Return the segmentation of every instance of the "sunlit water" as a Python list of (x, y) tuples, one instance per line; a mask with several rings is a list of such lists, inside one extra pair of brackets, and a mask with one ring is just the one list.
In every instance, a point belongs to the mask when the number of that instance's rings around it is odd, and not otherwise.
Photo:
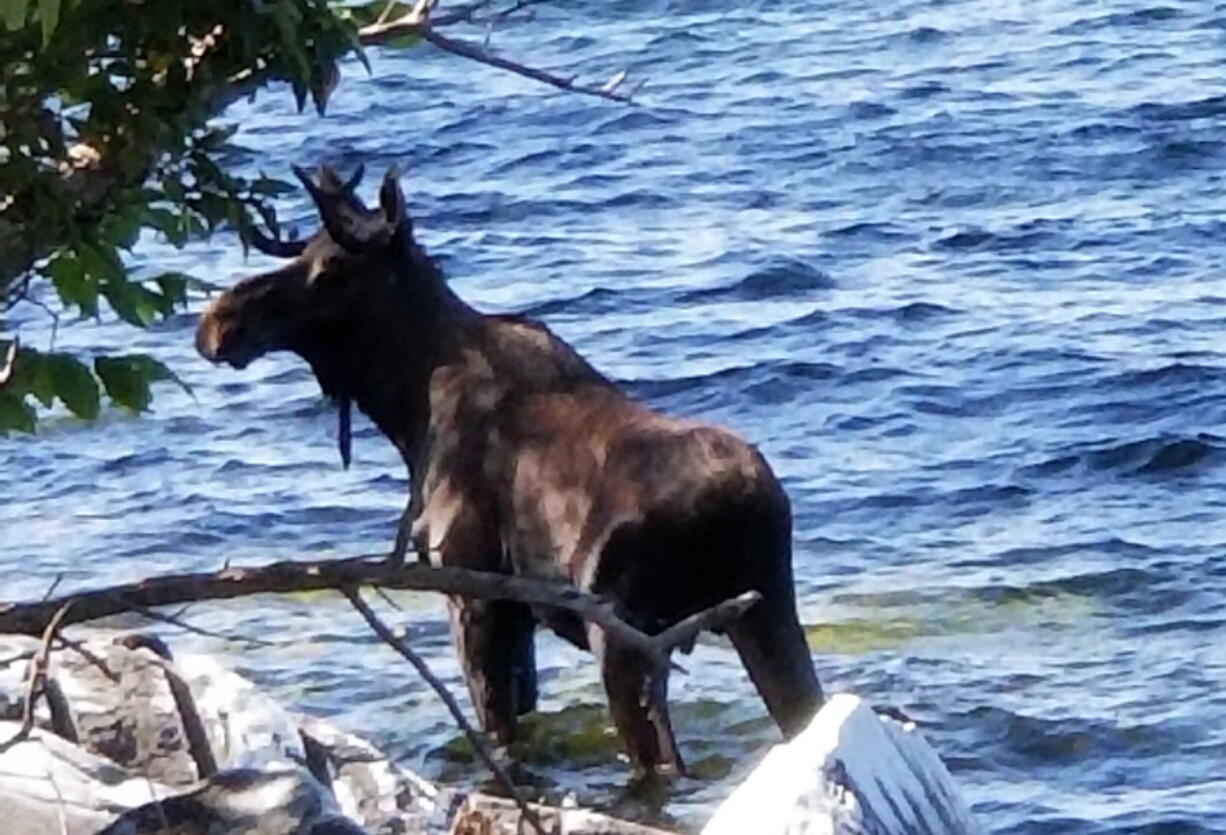
[[(915, 716), (989, 827), (1002, 833), (1213, 832), (1226, 830), (1226, 554), (1220, 522), (1226, 494), (1226, 289), (1217, 275), (1226, 232), (1226, 3), (1058, 2), (674, 2), (571, 3), (493, 34), (498, 50), (599, 82), (625, 65), (646, 82), (637, 109), (563, 94), (422, 49), (373, 55), (374, 77), (352, 65), (325, 120), (293, 113), (285, 90), (239, 106), (241, 167), (285, 176), (288, 162), (401, 165), (420, 236), (444, 262), (460, 292), (486, 310), (534, 313), (636, 393), (665, 409), (733, 425), (767, 452), (795, 503), (799, 595), (823, 682)], [(97, 427), (51, 418), (36, 439), (0, 440), (2, 597), (37, 596), (61, 573), (66, 589), (158, 572), (385, 549), (407, 489), (392, 448), (363, 422), (348, 473), (334, 453), (334, 418), (301, 361), (278, 356), (240, 372), (207, 366), (191, 349), (194, 309), (147, 334), (93, 323), (61, 329), (61, 347), (146, 350), (168, 362), (194, 386), (195, 399), (166, 387), (144, 419), (109, 412)], [(697, 774), (658, 798), (628, 791), (591, 662), (542, 635), (543, 713), (530, 721), (521, 777), (554, 798), (566, 793), (637, 816), (664, 802), (663, 816), (693, 826), (776, 737), (728, 645), (702, 644), (673, 687), (682, 745)], [(436, 779), (482, 780), (437, 701), (334, 595), (195, 606), (188, 617), (202, 626), (276, 641), (271, 649), (184, 635), (176, 644), (216, 651), (291, 704), (332, 716)], [(180, 253), (148, 240), (134, 256), (147, 269), (181, 268), (222, 283), (268, 265), (221, 236)], [(460, 691), (439, 600), (397, 595), (414, 641)], [(35, 310), (22, 327), (29, 341), (48, 338)], [(309, 229), (312, 213), (296, 198), (284, 210)]]

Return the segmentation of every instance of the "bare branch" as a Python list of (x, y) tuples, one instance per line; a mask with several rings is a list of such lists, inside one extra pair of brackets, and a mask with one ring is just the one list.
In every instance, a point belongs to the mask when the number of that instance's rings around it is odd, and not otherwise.
[(3, 388), (10, 380), (14, 372), (17, 354), (19, 349), (19, 339), (14, 337), (8, 348), (3, 362), (0, 366), (0, 388)]
[(61, 634), (56, 638), (56, 642), (59, 647), (68, 649), (77, 653), (88, 663), (97, 669), (111, 682), (118, 683), (119, 678), (107, 665), (104, 661), (78, 641), (72, 640)]
[(692, 646), (693, 642), (700, 632), (719, 628), (741, 617), (754, 605), (760, 601), (762, 597), (758, 591), (747, 591), (737, 596), (694, 614), (671, 626), (651, 639), (656, 648), (653, 654), (665, 656), (674, 649)]
[[(690, 645), (702, 630), (719, 628), (741, 615), (761, 597), (753, 591), (693, 615), (653, 637), (625, 622), (612, 602), (565, 584), (446, 566), (435, 567), (422, 563), (397, 563), (377, 555), (318, 561), (289, 561), (254, 567), (227, 567), (221, 571), (157, 576), (126, 584), (88, 590), (36, 602), (0, 602), (0, 632), (39, 635), (67, 602), (73, 604), (71, 611), (59, 616), (65, 626), (133, 611), (163, 621), (171, 617), (153, 613), (151, 608), (204, 600), (220, 600), (262, 594), (279, 594), (370, 585), (391, 589), (429, 591), (484, 599), (512, 601), (570, 611), (603, 629), (609, 638), (629, 649), (641, 652), (655, 664), (665, 665), (673, 648)], [(198, 632), (204, 631), (175, 619), (171, 623)]]
[(502, 787), (516, 803), (524, 819), (541, 835), (548, 835), (537, 816), (520, 795), (510, 777), (493, 756), (485, 740), (467, 720), (458, 704), (441, 680), (436, 677), (422, 659), (403, 641), (397, 638), (389, 627), (378, 618), (361, 597), (360, 593), (355, 586), (344, 586), (341, 591), (377, 635), (410, 663), (444, 703), (450, 713)]
[(0, 744), (0, 753), (4, 752), (28, 738), (33, 728), (35, 707), (36, 703), (47, 677), (51, 644), (73, 603), (71, 599), (60, 604), (51, 617), (42, 633), (41, 645), (31, 662), (27, 689), (23, 705), (22, 724), (16, 733), (8, 740)]
[[(577, 84), (574, 78), (567, 78), (492, 54), (479, 46), (447, 36), (438, 31), (438, 26), (471, 18), (471, 10), (464, 13), (466, 17), (451, 16), (432, 20), (427, 12), (422, 10), (424, 4), (420, 3), (413, 10), (397, 18), (371, 24), (359, 30), (359, 40), (364, 46), (384, 43), (408, 35), (417, 35), (441, 50), (538, 81), (568, 92), (594, 96), (627, 104), (634, 103), (629, 95), (617, 92), (615, 86), (595, 87)], [(519, 10), (535, 3), (519, 3), (506, 13)]]
[(276, 647), (276, 643), (256, 638), (240, 637), (209, 630), (194, 625), (182, 618), (182, 610), (175, 614), (167, 614), (158, 612), (144, 606), (130, 605), (127, 610), (136, 613), (149, 620), (175, 626), (193, 634), (216, 639), (232, 643), (245, 643), (253, 646), (270, 647)]
[(430, 25), (420, 27), (420, 33), (424, 40), (445, 51), (544, 83), (565, 91), (598, 97), (627, 104), (635, 104), (631, 97), (615, 90), (576, 84), (574, 78), (566, 78), (492, 54), (475, 45), (448, 37), (440, 33)]

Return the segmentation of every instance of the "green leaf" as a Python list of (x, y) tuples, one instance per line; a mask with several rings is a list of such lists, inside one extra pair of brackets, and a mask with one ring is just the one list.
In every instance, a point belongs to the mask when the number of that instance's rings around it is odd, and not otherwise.
[(86, 275), (83, 265), (77, 257), (64, 254), (55, 257), (46, 268), (62, 302), (67, 306), (74, 305), (80, 308), (84, 315), (95, 316), (97, 311), (98, 286), (96, 280)]
[(144, 211), (144, 223), (162, 232), (173, 245), (180, 248), (186, 244), (188, 238), (183, 223), (179, 214), (163, 208), (148, 207)]
[(139, 413), (147, 409), (151, 399), (150, 384), (159, 381), (174, 381), (190, 394), (192, 390), (166, 366), (159, 361), (145, 355), (130, 355), (118, 357), (100, 357), (95, 360), (95, 370), (112, 401), (121, 406)]
[(24, 27), (26, 22), (28, 6), (28, 0), (0, 0), (6, 30), (15, 31)]
[(39, 5), (39, 15), (42, 25), (43, 39), (44, 45), (49, 41), (59, 22), (61, 6), (61, 0), (40, 0)]
[(167, 315), (172, 312), (175, 306), (187, 306), (187, 289), (192, 280), (190, 276), (174, 272), (169, 272), (158, 276), (153, 280), (159, 288), (168, 308)]
[(166, 303), (161, 295), (125, 279), (121, 280), (108, 279), (101, 287), (102, 294), (107, 300), (112, 310), (124, 321), (141, 328), (147, 328), (161, 317), (172, 312), (172, 307)]
[(50, 408), (56, 395), (55, 381), (44, 355), (32, 349), (21, 349), (18, 354), (14, 367), (14, 376), (6, 388), (16, 393), (31, 394), (45, 407)]
[(35, 413), (33, 408), (25, 402), (24, 398), (4, 390), (0, 390), (0, 435), (13, 431), (33, 433), (35, 428)]
[(86, 419), (93, 419), (98, 415), (100, 401), (98, 385), (90, 371), (82, 362), (67, 354), (49, 354), (44, 357), (57, 396), (74, 415)]
[(99, 233), (106, 242), (116, 247), (130, 250), (138, 239), (140, 227), (147, 214), (134, 208), (118, 209), (111, 214), (100, 224)]

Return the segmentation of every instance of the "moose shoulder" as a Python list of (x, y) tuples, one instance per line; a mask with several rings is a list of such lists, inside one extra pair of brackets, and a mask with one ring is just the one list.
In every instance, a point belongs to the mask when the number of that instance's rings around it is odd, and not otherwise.
[[(727, 430), (661, 414), (630, 398), (543, 325), (523, 317), (482, 315), (456, 296), (415, 238), (394, 171), (383, 180), (377, 209), (368, 209), (354, 193), (361, 171), (345, 183), (327, 166), (317, 181), (294, 169), (318, 206), (324, 226), (307, 242), (256, 240), (263, 250), (292, 260), (279, 269), (246, 279), (214, 301), (200, 319), (196, 346), (207, 359), (240, 367), (269, 351), (290, 350), (309, 362), (324, 392), (344, 404), (355, 401), (400, 451), (412, 477), (410, 545), (435, 563), (563, 580), (615, 601), (623, 617), (650, 633), (746, 590), (758, 590), (764, 599), (726, 630), (770, 713), (787, 737), (801, 730), (823, 698), (796, 612), (791, 565), (791, 520), (788, 500), (766, 462), (754, 448)], [(513, 603), (451, 600), (452, 633), (479, 719), (501, 744), (513, 739), (517, 715), (533, 710), (537, 696), (532, 636), (538, 621), (598, 657), (614, 724), (634, 765), (647, 770), (683, 768), (668, 719), (665, 675), (572, 616)]]

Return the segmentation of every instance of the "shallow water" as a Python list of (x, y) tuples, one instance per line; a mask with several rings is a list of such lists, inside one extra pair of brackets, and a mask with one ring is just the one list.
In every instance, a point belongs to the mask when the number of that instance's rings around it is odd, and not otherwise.
[[(1213, 832), (1226, 830), (1226, 606), (1226, 546), (1217, 526), (1226, 497), (1226, 360), (1220, 347), (1226, 292), (1219, 278), (1226, 155), (1226, 4), (1115, 2), (707, 2), (577, 2), (493, 34), (499, 50), (598, 80), (625, 66), (646, 83), (638, 109), (562, 94), (423, 50), (374, 54), (374, 77), (352, 66), (325, 120), (294, 114), (285, 91), (234, 107), (246, 151), (234, 163), (283, 175), (288, 161), (401, 166), (420, 237), (444, 262), (460, 292), (485, 309), (537, 314), (628, 388), (663, 408), (732, 425), (763, 447), (795, 503), (799, 594), (824, 684), (899, 707), (921, 723), (984, 820), (998, 833)], [(353, 469), (341, 471), (333, 445), (334, 419), (301, 362), (278, 356), (240, 372), (209, 367), (191, 351), (194, 311), (142, 335), (111, 325), (75, 325), (60, 334), (61, 347), (147, 350), (170, 363), (194, 386), (195, 398), (164, 388), (149, 417), (108, 414), (97, 427), (51, 418), (36, 439), (0, 439), (2, 597), (39, 595), (60, 572), (69, 588), (167, 570), (381, 550), (388, 544), (406, 487), (391, 447), (360, 422)], [(555, 797), (573, 790), (583, 800), (694, 824), (776, 736), (726, 643), (703, 643), (673, 687), (682, 746), (699, 775), (654, 798), (627, 790), (592, 665), (551, 637), (541, 637), (543, 713), (530, 722), (523, 778)], [(186, 636), (179, 643), (218, 652), (291, 703), (335, 717), (434, 777), (463, 781), (478, 774), (436, 700), (332, 596), (197, 606), (189, 617), (202, 626), (277, 640), (275, 649)], [(181, 268), (223, 283), (266, 265), (222, 237), (177, 253), (149, 240), (135, 258), (152, 269)], [(460, 690), (438, 600), (398, 595), (415, 641)], [(301, 199), (285, 207), (306, 229), (312, 218)], [(26, 339), (46, 338), (44, 324), (31, 317)]]

